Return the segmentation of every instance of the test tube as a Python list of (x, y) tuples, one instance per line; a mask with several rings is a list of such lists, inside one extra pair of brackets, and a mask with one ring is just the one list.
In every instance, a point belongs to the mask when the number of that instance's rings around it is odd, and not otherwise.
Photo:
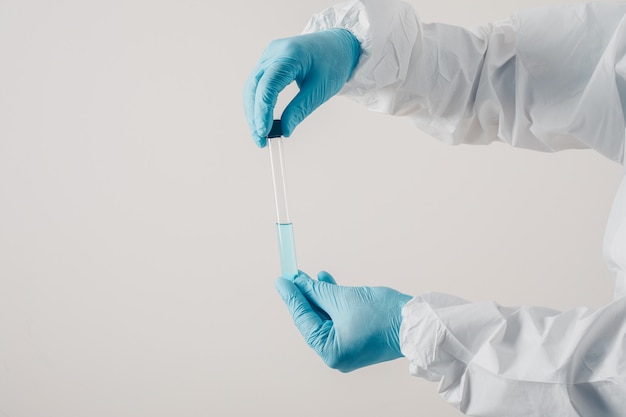
[(289, 218), (285, 182), (285, 171), (282, 150), (282, 129), (280, 120), (274, 120), (272, 128), (268, 137), (268, 144), (272, 173), (277, 219), (277, 229), (281, 267), (281, 274), (284, 278), (292, 280), (297, 276), (298, 272), (296, 260), (295, 246), (292, 223)]

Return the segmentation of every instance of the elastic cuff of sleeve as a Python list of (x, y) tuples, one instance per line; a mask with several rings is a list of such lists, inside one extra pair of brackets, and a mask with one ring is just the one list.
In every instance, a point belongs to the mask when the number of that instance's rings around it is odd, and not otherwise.
[(467, 303), (466, 301), (456, 297), (437, 293), (428, 293), (413, 299), (406, 304), (402, 311), (402, 321), (400, 329), (400, 344), (402, 353), (409, 361), (409, 370), (412, 375), (420, 377), (430, 381), (440, 381), (438, 391), (449, 402), (458, 407), (462, 399), (462, 377), (466, 368), (466, 364), (463, 360), (459, 360), (459, 356), (464, 357), (463, 348), (448, 331), (445, 325), (436, 314), (435, 309), (450, 307)]
[(373, 110), (384, 111), (377, 106), (374, 92), (402, 82), (406, 79), (414, 44), (419, 41), (421, 29), (419, 21), (411, 5), (399, 0), (355, 0), (333, 6), (313, 16), (305, 28), (303, 33), (307, 33), (336, 28), (348, 29), (359, 41), (361, 49), (359, 61), (348, 81), (339, 93), (348, 96)]

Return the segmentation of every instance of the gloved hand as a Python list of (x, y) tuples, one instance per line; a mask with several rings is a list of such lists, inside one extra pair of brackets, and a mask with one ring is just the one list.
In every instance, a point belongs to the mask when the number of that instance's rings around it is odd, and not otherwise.
[(352, 33), (344, 29), (332, 29), (273, 41), (263, 53), (259, 62), (247, 81), (244, 91), (244, 110), (254, 140), (259, 147), (265, 147), (266, 137), (270, 130), (274, 116), (274, 109), (278, 95), (285, 87), (295, 80), (300, 90), (296, 96), (288, 105), (281, 116), (283, 135), (288, 137), (302, 120), (341, 89), (350, 76), (358, 60), (360, 53), (360, 44)]
[(280, 277), (276, 282), (276, 288), (289, 310), (297, 327), (310, 347), (314, 349), (329, 367), (347, 372), (366, 366), (401, 357), (399, 334), (402, 308), (412, 297), (385, 287), (350, 287), (338, 286), (331, 275), (325, 272), (319, 272), (317, 282), (301, 271), (293, 282)]

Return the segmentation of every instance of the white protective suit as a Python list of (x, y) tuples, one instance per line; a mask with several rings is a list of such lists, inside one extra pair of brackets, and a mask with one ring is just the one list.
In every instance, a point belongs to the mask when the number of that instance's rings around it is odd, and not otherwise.
[[(572, 148), (592, 148), (614, 161), (623, 162), (625, 133), (626, 85), (626, 3), (596, 3), (548, 7), (517, 14), (510, 19), (473, 30), (442, 24), (423, 24), (411, 6), (396, 0), (362, 0), (339, 4), (313, 17), (304, 32), (340, 27), (350, 30), (361, 41), (362, 53), (358, 66), (342, 93), (376, 111), (411, 117), (422, 130), (450, 144), (468, 143), (485, 144), (497, 140), (519, 147), (548, 151)], [(494, 303), (470, 303), (453, 296), (433, 293), (414, 298), (404, 308), (400, 337), (402, 352), (409, 359), (411, 373), (439, 383), (440, 394), (467, 415), (507, 417), (626, 416), (626, 179), (620, 186), (607, 228), (604, 254), (615, 279), (615, 300), (601, 309), (578, 308), (562, 312), (544, 308), (500, 306)]]

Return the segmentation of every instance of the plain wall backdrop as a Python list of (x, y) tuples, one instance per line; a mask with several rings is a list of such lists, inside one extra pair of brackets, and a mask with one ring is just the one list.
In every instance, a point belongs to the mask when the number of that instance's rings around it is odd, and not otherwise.
[[(297, 332), (273, 285), (279, 266), (269, 155), (252, 144), (242, 109), (242, 89), (246, 79), (269, 40), (299, 34), (310, 16), (332, 4), (332, 0), (203, 1), (56, 1), (0, 0), (0, 417), (248, 416), (459, 416), (458, 412), (438, 397), (436, 385), (409, 376), (407, 360), (402, 359), (345, 374), (326, 368)], [(602, 305), (612, 298), (612, 282), (601, 257), (604, 227), (623, 168), (590, 150), (544, 154), (497, 145), (448, 147), (418, 131), (408, 120), (369, 112), (343, 97), (334, 98), (302, 123), (285, 145), (290, 213), (294, 222), (299, 268), (313, 275), (324, 268), (345, 285), (386, 285), (414, 295), (429, 291), (448, 292), (473, 301), (494, 300), (506, 305), (538, 305), (562, 309)], [(543, 0), (411, 1), (423, 19), (471, 27), (506, 18), (513, 12), (554, 2)]]

